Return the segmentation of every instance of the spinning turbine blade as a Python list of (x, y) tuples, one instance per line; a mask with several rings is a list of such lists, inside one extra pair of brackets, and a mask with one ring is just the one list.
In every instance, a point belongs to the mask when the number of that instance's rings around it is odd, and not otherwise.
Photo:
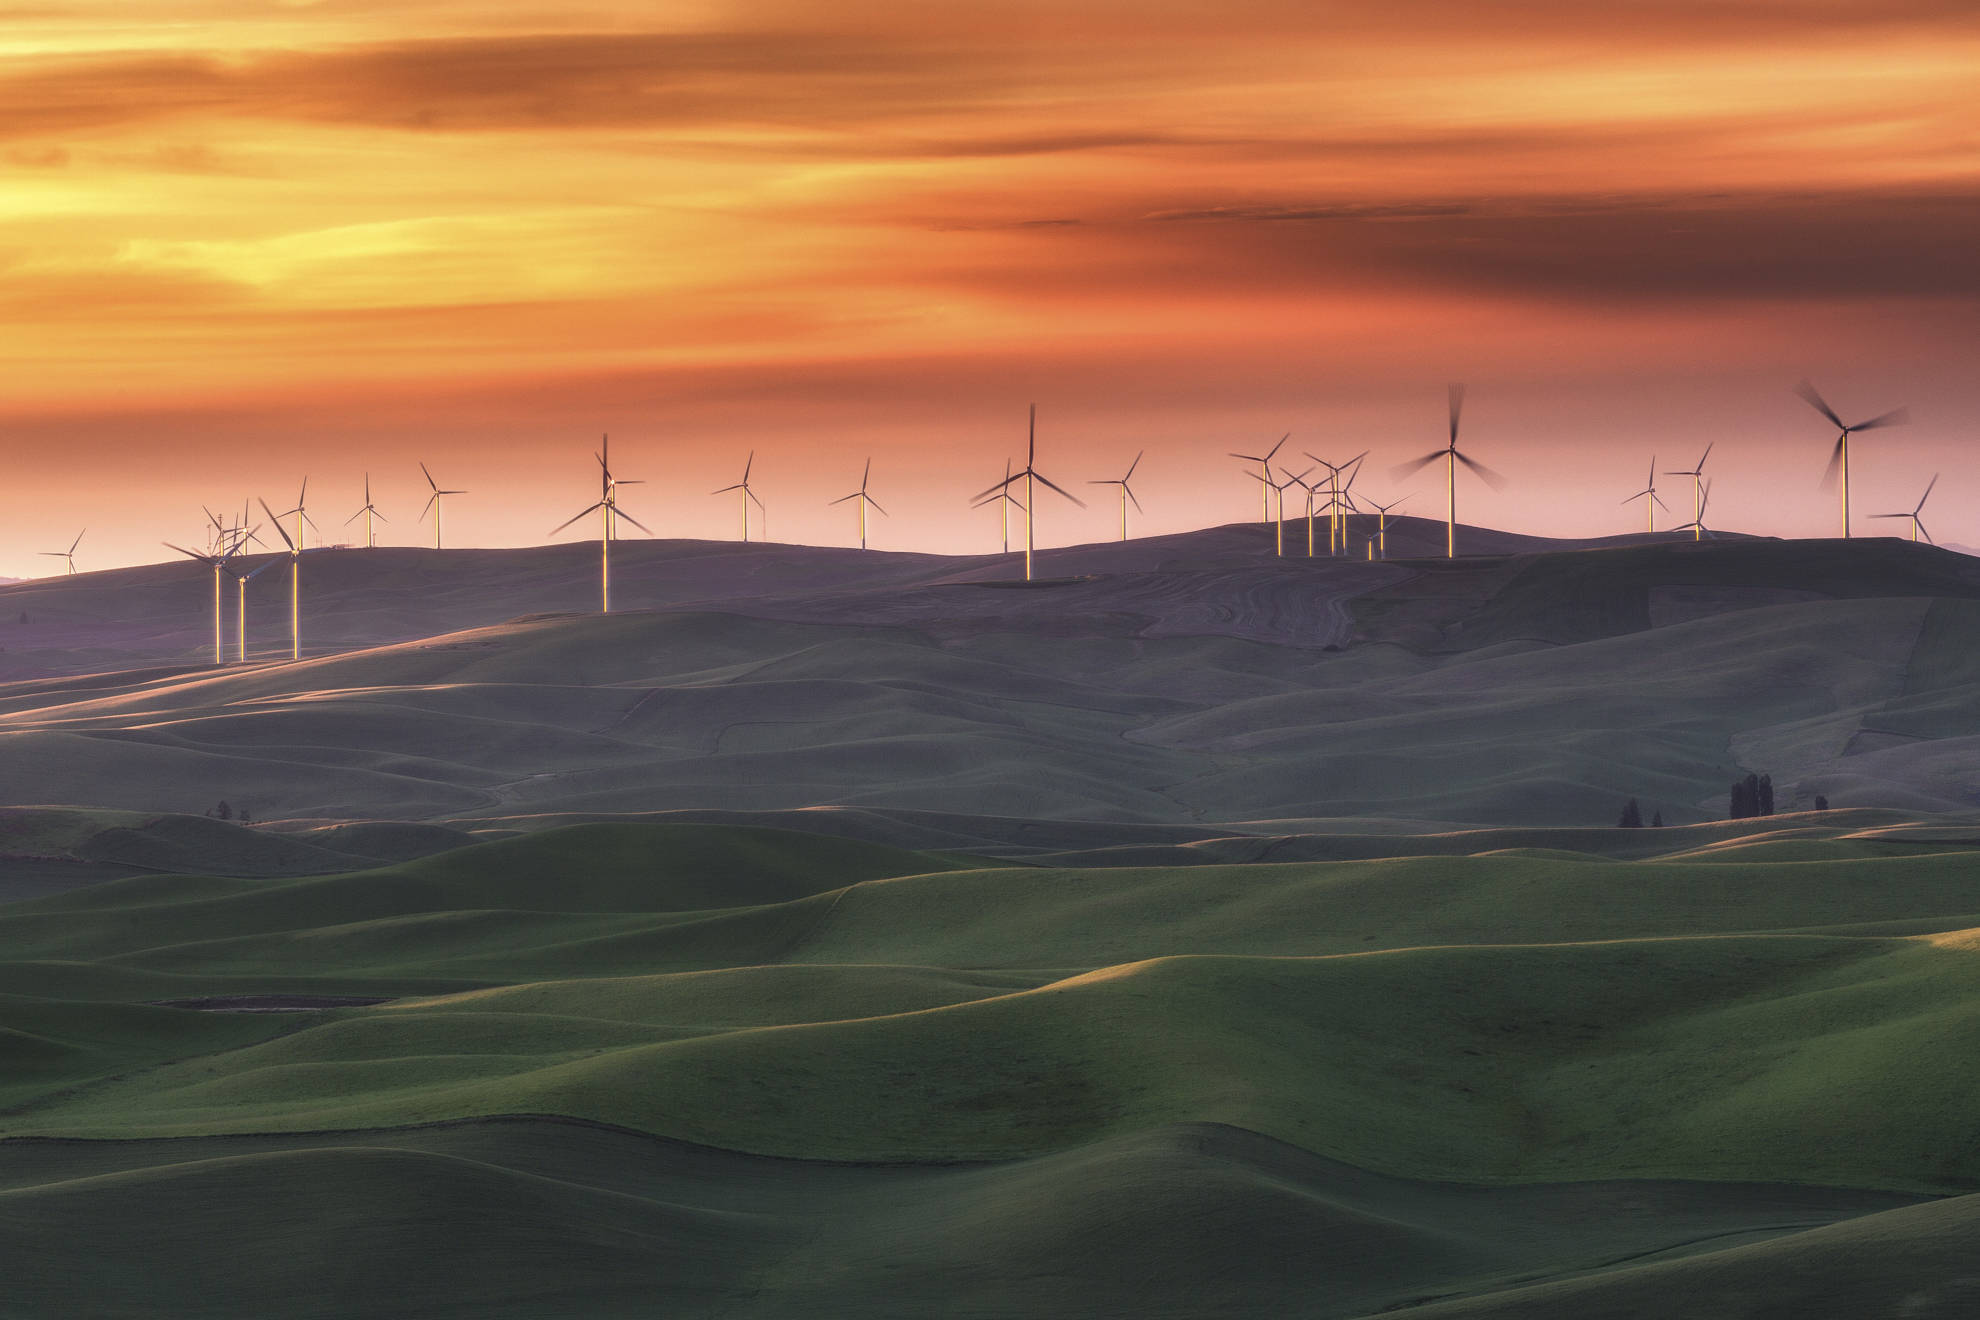
[(1901, 406), (1877, 417), (1857, 424), (1849, 429), (1853, 432), (1859, 432), (1891, 426), (1908, 424), (1910, 420), (1910, 411), (1908, 406)]
[(1436, 450), (1419, 458), (1392, 467), (1390, 474), (1392, 480), (1399, 480), (1415, 474), (1434, 462), (1445, 457), (1449, 450)]
[(1794, 388), (1794, 392), (1802, 398), (1829, 420), (1840, 430), (1848, 429), (1811, 383), (1804, 378)]
[(623, 519), (651, 536), (658, 535), (649, 528), (625, 511), (614, 506), (614, 513), (615, 519)]
[(1453, 447), (1457, 438), (1465, 394), (1465, 386), (1461, 383), (1454, 383), (1448, 386), (1450, 439)]
[(1836, 485), (1842, 461), (1845, 441), (1839, 437), (1832, 450), (1832, 454), (1820, 483), (1820, 488), (1824, 490), (1833, 489)]
[(1508, 480), (1496, 471), (1477, 462), (1462, 454), (1453, 452), (1456, 460), (1468, 468), (1495, 490), (1504, 490)]

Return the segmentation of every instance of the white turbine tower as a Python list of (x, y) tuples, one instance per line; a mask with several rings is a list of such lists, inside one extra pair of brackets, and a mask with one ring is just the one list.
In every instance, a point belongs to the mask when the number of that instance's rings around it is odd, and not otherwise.
[(66, 563), (66, 575), (75, 576), (74, 553), (87, 529), (85, 528), (77, 537), (68, 550), (59, 552), (39, 552), (42, 556), (63, 558)]
[(1035, 470), (1036, 441), (1035, 436), (1036, 407), (1034, 403), (1030, 408), (1028, 428), (1028, 453), (1026, 467), (973, 497), (976, 503), (988, 502), (1000, 489), (1006, 491), (1020, 478), (1026, 483), (1027, 496), (1020, 506), (1026, 512), (1025, 581), (1033, 581), (1033, 561), (1035, 549), (1035, 524), (1036, 486), (1041, 484), (1082, 508), (1086, 507), (1084, 503)]
[(429, 511), (434, 515), (435, 529), (435, 550), (442, 549), (442, 525), (444, 513), (444, 496), (471, 493), (464, 489), (443, 489), (439, 487), (422, 461), (419, 465), (429, 485), (431, 492), (427, 506), (423, 509), (420, 520), (424, 520)]
[(867, 535), (868, 529), (867, 510), (869, 506), (883, 516), (890, 516), (867, 492), (872, 460), (869, 456), (866, 462), (860, 487), (853, 493), (828, 502), (828, 507), (851, 501), (857, 501), (859, 543), (862, 550), (867, 548)]
[(609, 469), (609, 436), (605, 436), (602, 451), (596, 451), (594, 455), (600, 466), (601, 495), (599, 500), (573, 516), (550, 533), (554, 535), (594, 512), (599, 512), (601, 520), (601, 613), (610, 613), (610, 544), (616, 537), (616, 523), (621, 517), (652, 536), (651, 530), (616, 505), (617, 486), (621, 484), (644, 484), (638, 480), (620, 480)]

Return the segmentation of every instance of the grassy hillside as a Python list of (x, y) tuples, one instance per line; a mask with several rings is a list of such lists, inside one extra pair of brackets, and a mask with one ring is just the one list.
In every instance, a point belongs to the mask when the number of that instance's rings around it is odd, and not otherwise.
[[(0, 909), (0, 1227), (16, 1315), (471, 1315), (920, 1315), (1369, 1315), (1407, 1302), (1490, 1308), (1505, 1298), (1653, 1316), (1676, 1287), (1744, 1288), (1791, 1266), (1810, 1232), (1835, 1296), (1871, 1304), (1896, 1284), (1872, 1244), (1923, 1270), (1942, 1269), (1973, 1198), (1906, 1209), (1918, 1196), (1979, 1189), (1980, 892), (1969, 838), (1953, 821), (1931, 836), (1864, 813), (1786, 828), (1758, 823), (1655, 832), (1667, 856), (1603, 858), (1544, 833), (1458, 836), (1478, 852), (1326, 861), (1107, 868), (998, 865), (795, 831), (660, 822), (571, 824), (360, 872), (299, 878), (137, 877)], [(169, 1005), (279, 994), (377, 997), (387, 1002), (293, 1012), (217, 1012)]]
[[(1516, 852), (1355, 862), (1133, 869), (983, 868), (841, 840), (716, 827), (623, 825), (557, 829), (371, 872), (290, 881), (142, 878), (9, 908), (0, 919), (10, 984), (61, 996), (8, 1039), (39, 1071), (0, 1124), (3, 1131), (107, 1135), (365, 1127), (514, 1112), (557, 1112), (745, 1151), (886, 1161), (1017, 1157), (1180, 1121), (1229, 1122), (1359, 1165), (1405, 1175), (1503, 1179), (1645, 1176), (1825, 1180), (1871, 1186), (1957, 1189), (1980, 1177), (1980, 1149), (1945, 1137), (1972, 1119), (1965, 1035), (1980, 1015), (1969, 929), (1980, 927), (1980, 891), (1964, 847), (1865, 858), (1857, 841), (1803, 842), (1796, 860), (1613, 860)], [(188, 1050), (168, 1040), (136, 1059), (114, 1014), (132, 1012), (205, 1026), (213, 1016), (122, 1003), (255, 992), (386, 994), (397, 1002), (303, 1017), (251, 1019), (224, 1048)]]
[[(1959, 1221), (1965, 1201), (1905, 1210), (1902, 1199), (1836, 1191), (1632, 1183), (1483, 1190), (1389, 1179), (1333, 1164), (1253, 1134), (1203, 1125), (1166, 1128), (1020, 1164), (881, 1168), (759, 1159), (571, 1124), (513, 1120), (354, 1135), (75, 1145), (0, 1143), (0, 1240), (10, 1257), (9, 1308), (18, 1315), (281, 1317), (431, 1315), (515, 1318), (589, 1316), (825, 1316), (1364, 1315), (1414, 1299), (1570, 1274), (1656, 1252), (1672, 1240), (1736, 1243), (1854, 1215), (1854, 1240), (1919, 1239)], [(1820, 1277), (1843, 1273), (1831, 1258)]]

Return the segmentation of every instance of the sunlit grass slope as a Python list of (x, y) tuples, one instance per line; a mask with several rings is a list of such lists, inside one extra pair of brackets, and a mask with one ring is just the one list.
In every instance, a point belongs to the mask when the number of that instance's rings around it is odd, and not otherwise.
[[(21, 1073), (0, 1131), (122, 1136), (371, 1127), (503, 1113), (560, 1113), (749, 1152), (838, 1159), (933, 1161), (1035, 1155), (1185, 1120), (1230, 1123), (1360, 1166), (1410, 1176), (1504, 1180), (1641, 1176), (1810, 1180), (1893, 1188), (1959, 1189), (1980, 1179), (1974, 1058), (1980, 987), (1980, 878), (1963, 848), (1864, 858), (1846, 839), (1828, 859), (1618, 862), (1519, 853), (1335, 863), (1108, 870), (958, 869), (954, 860), (778, 831), (628, 825), (570, 827), (355, 875), (287, 881), (134, 879), (0, 912), (0, 950), (19, 1003), (11, 1048), (38, 1071)], [(397, 1002), (321, 1015), (232, 1020), (127, 1002), (253, 990), (389, 995)], [(142, 1031), (143, 1048), (122, 1044), (119, 1014), (155, 1015), (191, 1036)]]

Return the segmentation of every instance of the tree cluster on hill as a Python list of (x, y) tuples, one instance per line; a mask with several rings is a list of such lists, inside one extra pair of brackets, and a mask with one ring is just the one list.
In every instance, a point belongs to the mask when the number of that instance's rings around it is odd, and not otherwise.
[[(1631, 798), (1624, 807), (1618, 823), (1618, 828), (1642, 828), (1644, 823), (1637, 799)], [(1653, 813), (1650, 823), (1651, 828), (1660, 828), (1664, 825), (1660, 809)]]
[(1775, 811), (1775, 795), (1770, 775), (1749, 774), (1743, 780), (1735, 781), (1730, 788), (1730, 820), (1772, 815)]

